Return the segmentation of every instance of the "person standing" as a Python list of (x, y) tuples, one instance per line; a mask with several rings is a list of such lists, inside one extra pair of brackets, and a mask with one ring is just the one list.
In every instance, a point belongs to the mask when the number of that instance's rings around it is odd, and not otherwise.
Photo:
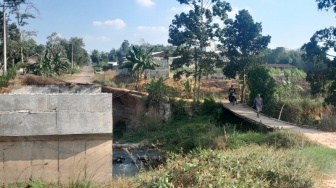
[(257, 94), (257, 96), (254, 100), (254, 105), (256, 106), (257, 116), (259, 119), (259, 114), (262, 110), (263, 104), (263, 100), (260, 96), (260, 94)]

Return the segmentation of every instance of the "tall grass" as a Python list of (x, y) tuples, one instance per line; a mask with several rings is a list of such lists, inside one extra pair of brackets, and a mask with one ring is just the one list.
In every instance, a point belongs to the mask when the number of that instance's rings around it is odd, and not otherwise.
[[(297, 124), (298, 125), (307, 125), (319, 128), (326, 130), (323, 126), (319, 126), (319, 123), (324, 119), (331, 116), (334, 108), (331, 106), (326, 106), (323, 99), (299, 98), (287, 98), (289, 99), (284, 99), (280, 101), (272, 101), (273, 108), (268, 111), (264, 111), (264, 113), (270, 116), (277, 118), (280, 116), (281, 120)], [(335, 131), (336, 129), (332, 129)], [(283, 105), (283, 110), (282, 108)]]
[(7, 74), (5, 75), (0, 76), (0, 88), (6, 86), (9, 80), (14, 78), (16, 75), (17, 68), (16, 67), (12, 67), (7, 70)]
[(88, 181), (77, 181), (66, 184), (48, 183), (42, 181), (36, 180), (31, 180), (33, 181), (22, 183), (15, 183), (9, 184), (6, 186), (0, 186), (3, 188), (98, 188), (102, 186), (98, 184)]
[(197, 149), (187, 154), (175, 155), (168, 162), (166, 166), (152, 173), (153, 178), (144, 178), (140, 176), (140, 180), (139, 187), (230, 187), (297, 187), (308, 188), (314, 186), (315, 167), (303, 156), (301, 152), (293, 150), (288, 151), (284, 150), (277, 150), (273, 148), (252, 145), (247, 147), (243, 147), (235, 150), (213, 150)]

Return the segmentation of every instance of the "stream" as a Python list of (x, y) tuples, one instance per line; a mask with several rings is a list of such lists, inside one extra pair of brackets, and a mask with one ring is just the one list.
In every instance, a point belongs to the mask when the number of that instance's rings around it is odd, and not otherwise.
[(146, 162), (146, 161), (157, 160), (159, 153), (157, 150), (150, 150), (146, 151), (142, 150), (130, 150), (129, 153), (123, 150), (117, 150), (113, 151), (113, 157), (112, 178), (116, 178), (124, 176), (135, 176), (140, 170), (144, 169)]

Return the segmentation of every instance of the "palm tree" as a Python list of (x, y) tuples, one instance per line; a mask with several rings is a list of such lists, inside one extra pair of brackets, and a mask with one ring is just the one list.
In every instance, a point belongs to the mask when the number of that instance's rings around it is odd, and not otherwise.
[(153, 48), (149, 49), (151, 50), (146, 51), (140, 47), (135, 46), (131, 46), (133, 47), (129, 50), (129, 54), (126, 58), (127, 60), (123, 62), (121, 66), (120, 65), (119, 69), (128, 68), (132, 75), (136, 76), (136, 84), (135, 89), (139, 91), (139, 83), (142, 78), (143, 78), (143, 74), (146, 68), (147, 69), (154, 70), (158, 65), (154, 59), (152, 58), (151, 53), (153, 52)]

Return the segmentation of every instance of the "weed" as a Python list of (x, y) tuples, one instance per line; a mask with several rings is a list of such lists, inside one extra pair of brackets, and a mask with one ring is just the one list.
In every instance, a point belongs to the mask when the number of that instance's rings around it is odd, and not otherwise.
[(168, 162), (167, 166), (157, 172), (151, 180), (142, 182), (147, 187), (157, 187), (162, 184), (171, 187), (306, 187), (313, 187), (314, 171), (315, 169), (301, 153), (293, 151), (278, 151), (266, 147), (250, 146), (234, 150), (228, 151), (224, 151), (197, 149), (186, 155), (180, 155)]
[(321, 120), (321, 121), (317, 126), (320, 130), (329, 131), (333, 132), (336, 131), (336, 115), (333, 115)]

